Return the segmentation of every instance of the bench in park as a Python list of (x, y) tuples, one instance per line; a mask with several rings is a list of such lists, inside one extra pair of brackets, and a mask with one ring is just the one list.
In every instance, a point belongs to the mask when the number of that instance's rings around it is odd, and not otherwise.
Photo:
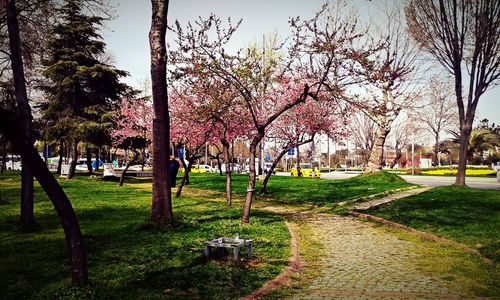
[(228, 249), (233, 249), (233, 261), (238, 261), (239, 257), (239, 251), (241, 247), (246, 247), (248, 251), (248, 258), (252, 258), (253, 244), (253, 240), (249, 239), (241, 239), (238, 237), (234, 238), (228, 238), (223, 237), (204, 242), (204, 253), (206, 258), (209, 259), (211, 258), (211, 251), (213, 250), (217, 251), (217, 252), (220, 257), (223, 250)]

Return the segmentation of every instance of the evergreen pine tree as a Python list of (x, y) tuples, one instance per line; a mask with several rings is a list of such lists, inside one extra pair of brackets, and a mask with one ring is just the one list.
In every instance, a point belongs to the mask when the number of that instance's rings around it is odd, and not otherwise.
[(47, 56), (43, 62), (45, 68), (44, 75), (48, 80), (49, 84), (45, 88), (48, 98), (48, 102), (43, 113), (48, 122), (47, 132), (65, 133), (67, 141), (71, 142), (72, 162), (68, 179), (74, 175), (77, 157), (78, 142), (83, 141), (95, 144), (103, 144), (110, 140), (109, 133), (111, 126), (110, 113), (115, 110), (119, 98), (126, 91), (127, 86), (119, 81), (120, 78), (126, 76), (127, 72), (120, 70), (104, 62), (105, 44), (98, 30), (105, 18), (98, 16), (90, 16), (83, 13), (82, 0), (67, 0), (58, 11), (60, 15), (60, 23), (56, 25), (47, 45)]

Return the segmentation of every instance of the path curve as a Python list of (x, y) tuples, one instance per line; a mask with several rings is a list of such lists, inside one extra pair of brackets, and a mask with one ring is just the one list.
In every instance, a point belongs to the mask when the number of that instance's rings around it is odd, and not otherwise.
[[(308, 263), (308, 268), (317, 271), (319, 275), (314, 278), (289, 298), (294, 299), (448, 299), (470, 299), (470, 296), (452, 281), (445, 280), (437, 275), (431, 275), (419, 270), (417, 263), (421, 255), (417, 250), (417, 246), (414, 242), (400, 239), (383, 229), (371, 223), (361, 221), (351, 216), (339, 216), (308, 211), (301, 211), (269, 204), (261, 204), (258, 208), (277, 213), (287, 215), (290, 221), (299, 219), (310, 227), (313, 234), (312, 238), (322, 244), (325, 253), (317, 260)], [(369, 205), (392, 201), (427, 190), (423, 189), (407, 191), (376, 200)], [(364, 204), (356, 204), (359, 208), (367, 206)]]
[(401, 240), (389, 233), (385, 232), (369, 223), (362, 222), (352, 217), (343, 217), (323, 215), (314, 215), (307, 221), (313, 229), (315, 239), (321, 242), (325, 250), (324, 254), (317, 262), (309, 263), (309, 267), (320, 270), (320, 275), (298, 293), (291, 298), (295, 299), (338, 298), (343, 299), (347, 297), (377, 299), (395, 298), (400, 299), (454, 299), (467, 298), (459, 291), (454, 289), (453, 285), (438, 278), (434, 278), (417, 270), (413, 264), (419, 257), (413, 242)]
[(249, 295), (240, 298), (240, 300), (245, 300), (258, 299), (262, 297), (271, 291), (275, 289), (288, 282), (293, 274), (299, 271), (299, 269), (301, 266), (301, 262), (298, 247), (297, 233), (295, 231), (293, 227), (289, 222), (285, 222), (291, 236), (291, 247), (292, 257), (287, 268), (283, 271), (275, 278), (269, 281), (263, 286)]

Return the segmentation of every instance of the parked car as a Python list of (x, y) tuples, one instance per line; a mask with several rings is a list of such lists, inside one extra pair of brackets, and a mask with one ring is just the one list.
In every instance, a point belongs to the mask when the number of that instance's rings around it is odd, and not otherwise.
[[(314, 167), (310, 164), (304, 163), (305, 164), (300, 164), (300, 172), (302, 177), (315, 177), (319, 178), (320, 176), (320, 170), (319, 172), (318, 168), (312, 168)], [(295, 168), (294, 167), (291, 171), (291, 176), (294, 177), (298, 176), (298, 170)]]
[(207, 165), (193, 165), (191, 169), (191, 172), (194, 173), (209, 173), (213, 172), (213, 170), (211, 166)]
[[(232, 172), (237, 173), (241, 173), (242, 171), (242, 169), (240, 165), (235, 163), (230, 163)], [(222, 163), (221, 168), (222, 172), (225, 173), (226, 166), (225, 163)]]
[(86, 172), (88, 171), (88, 167), (87, 167), (86, 163), (84, 164), (77, 164), (75, 168), (76, 171)]

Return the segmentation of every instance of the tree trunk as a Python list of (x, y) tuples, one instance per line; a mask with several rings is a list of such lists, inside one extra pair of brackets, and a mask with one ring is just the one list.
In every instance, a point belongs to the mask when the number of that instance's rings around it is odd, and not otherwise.
[(151, 27), (149, 35), (151, 62), (151, 74), (154, 114), (153, 125), (153, 186), (151, 215), (153, 220), (158, 223), (163, 223), (173, 219), (172, 202), (169, 176), (167, 166), (169, 159), (169, 147), (170, 143), (169, 128), (168, 96), (167, 92), (166, 71), (166, 43), (165, 39), (167, 27), (168, 0), (152, 0), (152, 18)]
[(63, 161), (64, 145), (64, 141), (61, 139), (59, 142), (59, 159), (57, 169), (57, 174), (61, 174), (61, 170)]
[(390, 131), (390, 129), (386, 129), (387, 126), (379, 125), (376, 134), (376, 138), (371, 153), (366, 173), (373, 173), (378, 172), (382, 170), (384, 153), (384, 146), (386, 138)]
[[(184, 158), (181, 158), (181, 161), (183, 165), (184, 170), (187, 170), (189, 166), (189, 170), (191, 170), (191, 166), (192, 162), (188, 163), (187, 164)], [(189, 185), (190, 183), (189, 171), (188, 174), (184, 174), (183, 177), (184, 177), (184, 175), (186, 176), (185, 185)]]
[(438, 166), (439, 164), (439, 134), (436, 134), (435, 137), (435, 147), (434, 151), (435, 155), (435, 166)]
[(275, 160), (274, 160), (272, 165), (269, 171), (266, 175), (262, 185), (261, 190), (262, 194), (267, 192), (267, 184), (271, 176), (271, 175), (279, 162), (282, 158), (289, 150), (299, 146), (302, 145), (306, 144), (313, 141), (314, 137), (314, 135), (313, 134), (312, 138), (306, 140), (299, 143), (295, 145), (292, 145), (283, 149)]
[(92, 163), (91, 158), (92, 157), (91, 153), (91, 149), (87, 146), (86, 147), (86, 163), (89, 174), (90, 175), (94, 174), (93, 173)]
[(97, 173), (98, 169), (98, 162), (100, 158), (100, 148), (98, 147), (96, 147), (95, 151), (96, 163), (94, 169)]
[(222, 169), (221, 159), (220, 161), (220, 155), (217, 155), (216, 159), (217, 161), (219, 173), (222, 177), (223, 174)]
[(5, 146), (4, 145), (4, 150), (2, 156), (2, 163), (0, 167), (1, 168), (0, 170), (0, 174), (3, 174), (5, 170), (6, 161), (7, 157), (6, 152), (7, 151)]
[(73, 139), (71, 146), (71, 154), (72, 158), (68, 175), (67, 174), (67, 179), (72, 179), (74, 176), (76, 172), (76, 168), (78, 156), (78, 141), (75, 139)]
[(146, 150), (144, 147), (141, 152), (141, 169), (143, 172), (145, 167), (146, 161)]
[(248, 185), (246, 197), (242, 221), (243, 224), (248, 224), (249, 222), (251, 207), (253, 199), (255, 188), (256, 179), (255, 166), (256, 151), (259, 140), (255, 141), (257, 142), (253, 141), (250, 145), (249, 152), (250, 156), (249, 163), (250, 163), (249, 170), (249, 185)]
[[(26, 89), (19, 28), (17, 17), (17, 12), (15, 0), (9, 0), (7, 6), (7, 23), (9, 38), (11, 66), (13, 75), (17, 105), (17, 112), (23, 132), (29, 142), (33, 145), (32, 120), (31, 110)], [(23, 158), (22, 161), (21, 200), (20, 219), (22, 229), (26, 231), (32, 230), (35, 224), (34, 217), (34, 190), (33, 173), (29, 165)]]
[(223, 152), (225, 163), (226, 184), (226, 201), (228, 206), (232, 206), (232, 200), (231, 195), (232, 197), (231, 184), (231, 175), (232, 171), (231, 168), (231, 164), (229, 150), (230, 145), (228, 141), (225, 139), (221, 139), (221, 142), (223, 146)]
[(137, 160), (139, 156), (139, 152), (138, 151), (134, 151), (134, 155), (132, 159), (128, 162), (120, 177), (119, 186), (123, 186), (124, 181), (126, 173), (131, 165)]
[(389, 167), (392, 169), (394, 168), (396, 164), (400, 161), (402, 157), (402, 153), (401, 149), (396, 148), (396, 155), (394, 159), (390, 165)]
[(456, 186), (465, 186), (466, 169), (468, 152), (468, 148), (471, 131), (472, 126), (472, 122), (468, 122), (468, 119), (461, 125), (460, 140), (458, 162), (458, 168), (455, 183)]
[(266, 175), (261, 188), (261, 192), (263, 193), (267, 193), (267, 184), (274, 170), (279, 162), (282, 158), (289, 150), (290, 149), (294, 148), (292, 147), (291, 147), (283, 150), (273, 162), (272, 166), (271, 167), (268, 171)]
[(189, 164), (186, 164), (184, 160), (185, 159), (181, 159), (182, 162), (184, 167), (184, 172), (183, 177), (179, 186), (176, 193), (176, 198), (180, 197), (182, 192), (183, 187), (188, 184), (189, 184), (189, 174), (191, 170), (192, 164), (193, 166), (194, 159), (188, 159)]
[(99, 160), (100, 159), (102, 163), (106, 163), (107, 161), (107, 156), (108, 152), (107, 154), (106, 146), (102, 146), (102, 149)]
[(23, 159), (33, 172), (36, 178), (52, 202), (57, 213), (64, 231), (67, 249), (68, 249), (70, 261), (70, 273), (73, 284), (84, 284), (88, 283), (88, 276), (86, 256), (81, 233), (77, 218), (71, 204), (63, 190), (57, 181), (53, 176), (33, 146), (30, 139), (24, 134), (18, 121), (8, 111), (0, 110), (0, 129), (7, 135), (21, 155)]
[(297, 175), (298, 177), (302, 177), (302, 174), (300, 166), (300, 157), (299, 146), (296, 146), (296, 163)]

